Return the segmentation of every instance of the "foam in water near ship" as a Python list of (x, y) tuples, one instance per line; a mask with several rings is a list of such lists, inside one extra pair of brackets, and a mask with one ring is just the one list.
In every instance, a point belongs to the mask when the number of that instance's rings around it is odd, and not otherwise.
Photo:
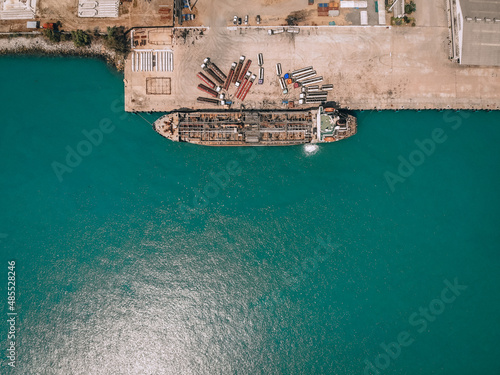
[(316, 144), (305, 144), (304, 147), (304, 151), (307, 156), (311, 156), (315, 154), (319, 151), (319, 146)]

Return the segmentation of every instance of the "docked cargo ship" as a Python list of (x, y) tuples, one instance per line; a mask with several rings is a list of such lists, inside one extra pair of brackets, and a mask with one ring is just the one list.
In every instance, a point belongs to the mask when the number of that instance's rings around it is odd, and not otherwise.
[(279, 111), (250, 110), (232, 111), (219, 111), (173, 112), (159, 118), (153, 125), (156, 132), (172, 141), (185, 142), (209, 146), (279, 146), (315, 143), (333, 142), (353, 136), (357, 130), (357, 120), (354, 116), (332, 107), (320, 107), (315, 109)]

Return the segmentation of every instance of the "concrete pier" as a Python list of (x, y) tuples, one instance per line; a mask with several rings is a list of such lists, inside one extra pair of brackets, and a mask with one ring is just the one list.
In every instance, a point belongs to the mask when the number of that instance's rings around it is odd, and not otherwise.
[[(127, 62), (125, 72), (126, 111), (167, 111), (182, 108), (215, 108), (210, 104), (197, 103), (199, 78), (195, 77), (205, 57), (210, 57), (227, 75), (232, 62), (237, 61), (241, 54), (252, 60), (257, 60), (258, 53), (263, 53), (266, 73), (263, 85), (254, 84), (243, 103), (246, 108), (283, 108), (283, 100), (298, 102), (300, 90), (289, 86), (287, 95), (283, 95), (273, 67), (280, 62), (284, 73), (312, 65), (318, 76), (324, 76), (323, 84), (334, 84), (334, 89), (328, 94), (328, 100), (336, 101), (343, 107), (358, 110), (387, 109), (478, 109), (493, 110), (500, 109), (500, 68), (463, 66), (450, 60), (450, 46), (448, 27), (444, 25), (432, 26), (402, 27), (302, 27), (299, 34), (284, 33), (276, 35), (269, 35), (266, 28), (220, 28), (205, 30), (202, 35), (194, 29), (182, 35), (180, 30), (175, 31), (171, 47), (175, 56), (173, 72), (132, 72), (131, 58)], [(147, 95), (146, 78), (156, 78), (167, 77), (171, 79), (171, 90), (169, 95)], [(229, 98), (235, 95), (235, 87), (230, 85)], [(241, 103), (237, 98), (232, 108), (239, 108)]]

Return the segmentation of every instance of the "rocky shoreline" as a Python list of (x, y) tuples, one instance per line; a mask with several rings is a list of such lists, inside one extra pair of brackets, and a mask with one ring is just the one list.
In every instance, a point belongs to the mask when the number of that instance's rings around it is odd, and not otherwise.
[(122, 71), (124, 67), (124, 56), (108, 49), (104, 45), (100, 40), (93, 40), (91, 45), (86, 47), (75, 47), (73, 41), (63, 41), (56, 43), (49, 42), (42, 36), (33, 36), (29, 37), (20, 36), (4, 37), (0, 38), (0, 55), (41, 55), (64, 56), (98, 57), (103, 59), (119, 71)]

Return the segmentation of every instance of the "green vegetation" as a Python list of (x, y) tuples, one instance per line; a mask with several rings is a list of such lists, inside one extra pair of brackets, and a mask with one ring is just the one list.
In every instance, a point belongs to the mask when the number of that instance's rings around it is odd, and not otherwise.
[(45, 29), (43, 30), (43, 34), (48, 40), (52, 42), (57, 43), (61, 41), (61, 39), (66, 40), (67, 40), (65, 36), (63, 34), (63, 30), (61, 30), (62, 23), (58, 20), (57, 22), (53, 24), (53, 29)]
[(57, 30), (48, 29), (44, 29), (43, 31), (43, 35), (50, 41), (56, 43), (60, 42), (61, 40), (61, 33)]
[(104, 38), (104, 43), (106, 47), (115, 51), (119, 53), (125, 54), (129, 51), (130, 47), (125, 31), (124, 27), (108, 27), (106, 36)]
[(91, 41), (89, 34), (82, 30), (78, 30), (74, 31), (71, 31), (71, 36), (74, 43), (75, 47), (82, 47), (90, 45)]
[(405, 12), (406, 14), (410, 14), (416, 11), (416, 5), (413, 0), (411, 0), (409, 4), (405, 4)]
[(401, 18), (395, 17), (391, 17), (391, 25), (393, 25), (400, 26), (404, 24), (409, 25), (410, 23), (412, 27), (416, 26), (415, 21), (415, 19), (406, 15), (405, 16)]

